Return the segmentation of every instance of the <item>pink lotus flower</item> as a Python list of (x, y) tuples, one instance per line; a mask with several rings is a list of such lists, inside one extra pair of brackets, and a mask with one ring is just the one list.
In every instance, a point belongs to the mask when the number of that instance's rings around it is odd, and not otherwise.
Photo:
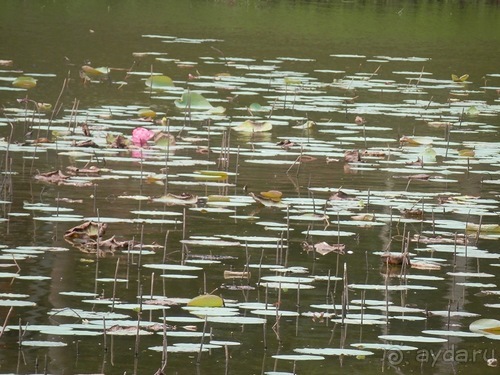
[(363, 117), (359, 116), (356, 116), (355, 121), (356, 124), (361, 125), (366, 123), (366, 121)]
[(151, 139), (154, 135), (154, 132), (145, 128), (141, 127), (140, 127), (133, 129), (132, 136), (132, 141), (136, 146), (143, 147), (147, 144), (147, 141)]

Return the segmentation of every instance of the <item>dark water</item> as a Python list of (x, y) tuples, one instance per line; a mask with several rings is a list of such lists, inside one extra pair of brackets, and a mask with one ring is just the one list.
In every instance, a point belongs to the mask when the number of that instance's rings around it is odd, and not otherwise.
[[(359, 98), (352, 107), (333, 100), (320, 111), (277, 109), (273, 115), (286, 123), (265, 134), (251, 135), (231, 132), (230, 147), (273, 151), (272, 157), (291, 163), (300, 153), (300, 148), (280, 151), (274, 144), (285, 138), (297, 138), (308, 148), (307, 134), (291, 127), (310, 119), (320, 124), (309, 136), (311, 161), (286, 172), (290, 165), (254, 164), (255, 156), (239, 155), (237, 184), (228, 188), (176, 185), (176, 174), (191, 173), (205, 166), (170, 166), (170, 193), (188, 192), (203, 197), (222, 193), (246, 198), (248, 193), (279, 189), (287, 199), (315, 199), (320, 213), (330, 194), (340, 188), (356, 190), (366, 203), (369, 194), (388, 199), (405, 191), (414, 192), (416, 204), (435, 204), (435, 194), (477, 195), (486, 200), (485, 214), (435, 211), (434, 219), (498, 224), (498, 184), (482, 184), (483, 179), (498, 179), (499, 103), (500, 8), (497, 1), (338, 1), (248, 1), (3, 1), (0, 5), (0, 60), (13, 60), (12, 66), (0, 67), (2, 116), (0, 134), (16, 146), (41, 133), (25, 116), (12, 110), (25, 108), (17, 101), (27, 95), (31, 100), (62, 105), (53, 125), (67, 127), (72, 107), (93, 119), (93, 111), (102, 106), (150, 107), (171, 117), (174, 127), (186, 123), (170, 99), (151, 98), (139, 76), (126, 77), (126, 69), (147, 74), (151, 70), (170, 76), (180, 88), (189, 86), (188, 74), (213, 77), (219, 73), (268, 79), (267, 71), (235, 68), (243, 57), (248, 65), (277, 65), (277, 70), (323, 83), (321, 90), (332, 97)], [(113, 278), (119, 258), (118, 277), (130, 280), (117, 286), (116, 294), (124, 302), (136, 303), (138, 294), (151, 294), (152, 270), (136, 264), (162, 262), (163, 250), (152, 256), (131, 259), (119, 252), (96, 261), (95, 255), (80, 252), (62, 239), (65, 231), (80, 222), (52, 222), (32, 219), (42, 215), (25, 208), (25, 202), (75, 208), (73, 214), (131, 219), (137, 217), (129, 211), (163, 209), (186, 214), (185, 225), (157, 224), (109, 223), (109, 233), (121, 238), (163, 245), (168, 232), (168, 262), (179, 263), (183, 237), (212, 235), (286, 237), (286, 232), (269, 231), (254, 221), (286, 223), (287, 211), (252, 205), (234, 208), (234, 214), (260, 216), (255, 220), (232, 218), (226, 213), (213, 213), (120, 198), (124, 195), (162, 196), (166, 187), (140, 182), (140, 178), (106, 180), (85, 188), (39, 183), (33, 177), (36, 173), (85, 164), (85, 157), (60, 154), (53, 146), (33, 160), (33, 150), (7, 152), (2, 144), (2, 169), (16, 174), (3, 174), (2, 193), (5, 222), (1, 222), (0, 244), (10, 249), (22, 246), (58, 246), (70, 249), (64, 252), (46, 252), (18, 262), (21, 275), (50, 276), (49, 280), (0, 279), (1, 293), (25, 293), (36, 307), (0, 307), (0, 315), (10, 325), (67, 323), (81, 320), (46, 316), (52, 308), (69, 307), (109, 312), (109, 307), (79, 302), (82, 298), (60, 295), (61, 291), (87, 291), (112, 297), (113, 283), (95, 283), (95, 276)], [(291, 354), (295, 348), (349, 347), (355, 342), (380, 342), (378, 334), (422, 335), (422, 329), (451, 329), (465, 331), (475, 318), (432, 317), (422, 321), (391, 320), (389, 325), (343, 325), (304, 316), (280, 319), (279, 337), (273, 332), (274, 316), (265, 325), (207, 324), (216, 339), (240, 341), (240, 346), (229, 349), (229, 366), (222, 348), (204, 354), (197, 365), (198, 353), (169, 353), (167, 374), (261, 374), (273, 371), (293, 372), (293, 362), (272, 359), (274, 354)], [(18, 348), (18, 330), (11, 329), (0, 338), (0, 372), (5, 373), (106, 373), (154, 373), (161, 365), (161, 354), (147, 348), (162, 345), (161, 334), (141, 337), (137, 356), (135, 336), (95, 337), (49, 335), (27, 331), (23, 340), (53, 340), (67, 343), (66, 348)], [(391, 224), (363, 228), (341, 225), (340, 230), (356, 232), (354, 236), (340, 238), (353, 253), (339, 258), (332, 254), (315, 259), (301, 248), (305, 230), (323, 230), (324, 222), (293, 221), (289, 239), (288, 265), (307, 267), (310, 275), (334, 274), (346, 264), (352, 284), (384, 284), (385, 272), (375, 251), (401, 250), (400, 233), (431, 233), (435, 229), (427, 211), (425, 221), (396, 222), (397, 211), (389, 206), (374, 202), (360, 211), (395, 217)], [(390, 364), (381, 350), (366, 358), (328, 357), (323, 361), (297, 361), (295, 373), (318, 374), (340, 371), (352, 373), (495, 373), (499, 370), (486, 365), (484, 358), (498, 357), (499, 342), (489, 338), (452, 338), (445, 344), (414, 344), (423, 350), (440, 352), (441, 360), (417, 360), (414, 352), (406, 352), (403, 362)], [(494, 277), (466, 279), (498, 285), (498, 237), (480, 239), (476, 247), (493, 254), (493, 258), (454, 258), (453, 252), (431, 254), (444, 260), (442, 270), (411, 273), (444, 277), (442, 282), (421, 282), (439, 289), (392, 292), (386, 297), (397, 305), (432, 310), (454, 310), (477, 313), (480, 318), (498, 318), (498, 308), (483, 305), (498, 303), (498, 295), (477, 296), (482, 289), (498, 291), (498, 287), (458, 287), (453, 282), (466, 280), (446, 275), (450, 271), (486, 272)], [(361, 73), (390, 85), (406, 83), (405, 71), (432, 73), (431, 79), (451, 81), (450, 74), (470, 74), (466, 110), (474, 105), (487, 110), (475, 118), (464, 118), (464, 127), (453, 128), (448, 158), (445, 129), (427, 127), (420, 117), (404, 112), (403, 105), (422, 101), (444, 105), (453, 97), (448, 86), (422, 81), (423, 95), (409, 96), (389, 90), (347, 89), (334, 85), (344, 78)], [(236, 258), (205, 266), (197, 279), (161, 279), (155, 270), (154, 293), (185, 299), (220, 288), (215, 292), (237, 302), (266, 300), (264, 287), (256, 287), (259, 270), (253, 269), (251, 279), (233, 283), (257, 288), (250, 291), (224, 290), (223, 270), (242, 271), (249, 255), (251, 263), (278, 263), (275, 249), (192, 246), (192, 255), (228, 255)], [(342, 161), (345, 150), (368, 147), (394, 151), (383, 167), (404, 167), (404, 159), (418, 155), (404, 150), (401, 162), (399, 137), (410, 135), (437, 137), (438, 168), (448, 168), (451, 182), (431, 183), (394, 178), (396, 172), (379, 166), (351, 171)], [(251, 96), (237, 90), (215, 89), (219, 81), (209, 80), (208, 96), (227, 108), (227, 119), (213, 121), (210, 147), (220, 147), (226, 122), (237, 124), (249, 116), (243, 108), (254, 102), (272, 106), (276, 93), (264, 83), (248, 85), (262, 90)], [(268, 291), (271, 304), (281, 299), (280, 309), (307, 312), (310, 304), (340, 303), (342, 281), (328, 298), (325, 283), (297, 295), (296, 290)], [(326, 133), (328, 122), (353, 123), (357, 114), (367, 118), (366, 133), (369, 141), (342, 139), (363, 134)], [(98, 164), (119, 171), (158, 173), (161, 166), (146, 163), (112, 160), (113, 154), (98, 155)], [(111, 82), (83, 84), (78, 76), (82, 64), (112, 67)], [(39, 76), (37, 87), (26, 92), (6, 90), (20, 73)], [(452, 155), (469, 144), (476, 141), (478, 158), (459, 164)], [(199, 43), (164, 43), (147, 35), (218, 40)], [(387, 115), (374, 110), (379, 103), (401, 105), (401, 115)], [(445, 350), (464, 349), (468, 361), (442, 359)], [(160, 56), (198, 64), (191, 66), (155, 60), (156, 55), (137, 56), (143, 52), (164, 53)], [(195, 146), (178, 149), (174, 156), (201, 160)], [(195, 136), (207, 129), (206, 121), (195, 122), (186, 135)], [(144, 311), (140, 319), (160, 321), (161, 313)], [(450, 105), (449, 117), (457, 125), (462, 111)], [(366, 291), (368, 299), (385, 299), (385, 291)], [(420, 245), (410, 244), (410, 250), (421, 256), (431, 256)], [(6, 272), (17, 272), (8, 255), (2, 259)], [(337, 238), (313, 236), (313, 242), (337, 243)], [(134, 126), (123, 125), (116, 129), (129, 137)], [(188, 316), (178, 305), (165, 314)], [(75, 204), (56, 203), (62, 197), (83, 200)], [(361, 290), (351, 289), (349, 299), (363, 299)], [(331, 222), (338, 220), (335, 207), (327, 210)], [(237, 157), (233, 151), (229, 171), (236, 171)], [(205, 158), (213, 163), (219, 155), (214, 152)], [(370, 137), (390, 138), (384, 142), (370, 141)], [(138, 313), (119, 309), (136, 320)], [(336, 57), (330, 55), (361, 55), (365, 57)], [(167, 344), (184, 341), (174, 337)], [(471, 360), (474, 349), (481, 354)], [(451, 228), (448, 234), (464, 232)], [(327, 158), (342, 160), (327, 163)], [(135, 118), (135, 109), (127, 117)]]

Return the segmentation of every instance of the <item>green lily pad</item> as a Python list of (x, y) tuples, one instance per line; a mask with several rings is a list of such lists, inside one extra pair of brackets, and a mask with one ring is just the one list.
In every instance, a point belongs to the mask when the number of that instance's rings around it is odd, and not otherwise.
[(32, 77), (26, 76), (20, 76), (15, 79), (12, 83), (13, 86), (17, 88), (30, 89), (36, 87), (37, 81), (37, 80)]
[(201, 295), (194, 298), (190, 300), (187, 304), (187, 306), (206, 307), (220, 307), (224, 306), (224, 301), (220, 296), (208, 294), (204, 294), (206, 295)]
[(170, 77), (163, 75), (154, 75), (146, 80), (145, 82), (146, 86), (151, 88), (154, 89), (162, 90), (170, 88), (175, 86), (172, 79)]

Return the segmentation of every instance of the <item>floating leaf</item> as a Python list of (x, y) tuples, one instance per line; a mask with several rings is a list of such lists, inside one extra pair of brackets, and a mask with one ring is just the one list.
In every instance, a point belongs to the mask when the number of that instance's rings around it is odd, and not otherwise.
[(169, 205), (189, 205), (196, 204), (199, 198), (195, 195), (184, 193), (180, 195), (170, 194), (172, 193), (167, 193), (167, 194), (159, 198), (157, 198), (153, 199), (153, 201), (166, 204)]
[(154, 75), (146, 80), (145, 82), (146, 86), (151, 88), (160, 90), (169, 88), (174, 87), (174, 85), (173, 81), (170, 77), (162, 75)]
[(459, 155), (465, 157), (474, 157), (475, 155), (475, 151), (472, 149), (463, 149), (458, 151)]
[(58, 184), (62, 183), (67, 179), (70, 177), (65, 175), (59, 170), (55, 170), (57, 171), (52, 171), (44, 173), (40, 173), (35, 176), (35, 179), (45, 182)]
[(458, 76), (454, 74), (451, 74), (451, 77), (454, 82), (464, 82), (469, 78), (469, 74), (463, 74), (462, 76)]
[(180, 99), (175, 100), (174, 103), (176, 107), (184, 110), (201, 111), (209, 111), (213, 113), (224, 113), (225, 109), (222, 107), (216, 107), (212, 106), (208, 100), (201, 94), (197, 92), (187, 90), (183, 92), (183, 93)]
[(479, 232), (484, 233), (482, 232), (490, 233), (488, 232), (495, 233), (500, 233), (500, 225), (498, 224), (482, 224), (480, 225), (472, 223), (467, 223), (466, 228), (469, 231)]
[(142, 118), (155, 118), (157, 114), (156, 113), (156, 112), (149, 108), (143, 108), (138, 110), (138, 116)]
[(278, 202), (280, 201), (282, 196), (282, 192), (277, 190), (268, 190), (270, 191), (261, 192), (260, 195), (265, 198), (273, 201)]
[(227, 180), (228, 176), (227, 172), (221, 171), (200, 170), (194, 171), (195, 174), (197, 174), (201, 175), (196, 177), (196, 178), (200, 178), (214, 180), (219, 180), (224, 181), (222, 180)]
[(318, 253), (322, 255), (325, 255), (331, 252), (334, 252), (340, 254), (344, 254), (345, 252), (345, 245), (343, 244), (337, 244), (329, 245), (329, 244), (325, 242), (321, 242), (314, 245), (314, 250)]
[(36, 347), (64, 347), (68, 345), (67, 343), (55, 341), (51, 341), (31, 340), (25, 340), (21, 342), (21, 346)]
[(48, 103), (39, 103), (41, 102), (37, 103), (37, 107), (40, 111), (44, 112), (48, 112), (48, 111), (52, 110), (52, 104)]
[(176, 143), (175, 136), (171, 134), (162, 132), (158, 132), (160, 133), (156, 133), (153, 140), (156, 146), (165, 147), (170, 146), (174, 146)]
[(407, 143), (411, 145), (429, 145), (433, 143), (433, 142), (432, 138), (426, 137), (415, 137), (403, 136), (399, 139), (400, 143)]
[(220, 297), (216, 295), (206, 294), (205, 295), (201, 295), (194, 298), (190, 300), (187, 304), (187, 306), (206, 307), (220, 307), (224, 306), (224, 300)]
[(443, 343), (448, 341), (449, 340), (443, 338), (429, 337), (421, 336), (399, 335), (380, 335), (379, 338), (385, 340), (392, 341), (411, 342), (434, 343)]
[(281, 354), (283, 355), (273, 355), (272, 357), (276, 359), (286, 360), (295, 361), (299, 361), (318, 360), (323, 360), (326, 358), (325, 357), (317, 355), (300, 354), (290, 355)]
[(87, 76), (96, 78), (100, 78), (105, 77), (108, 73), (109, 75), (109, 68), (105, 67), (94, 68), (88, 65), (85, 65), (81, 67), (81, 69)]
[(75, 238), (86, 239), (88, 238), (92, 239), (96, 239), (104, 234), (107, 228), (107, 224), (103, 223), (98, 223), (89, 221), (77, 226), (72, 228), (66, 231), (64, 235), (65, 238)]
[(37, 85), (37, 80), (32, 77), (26, 76), (20, 76), (15, 79), (12, 83), (13, 87), (28, 89), (33, 88)]
[(471, 332), (482, 333), (496, 335), (500, 335), (500, 321), (495, 319), (489, 319), (483, 318), (485, 319), (480, 319), (473, 322), (469, 325), (469, 328)]
[(248, 109), (253, 113), (264, 112), (268, 112), (269, 110), (269, 108), (264, 107), (257, 103), (253, 103), (249, 105)]
[(369, 351), (356, 349), (332, 348), (298, 348), (293, 350), (296, 352), (306, 354), (317, 355), (324, 356), (322, 355), (331, 356), (364, 356), (373, 355), (374, 353)]
[(268, 131), (272, 129), (272, 124), (269, 122), (259, 122), (251, 120), (247, 120), (237, 126), (232, 128), (236, 131), (240, 132), (255, 133), (264, 132)]

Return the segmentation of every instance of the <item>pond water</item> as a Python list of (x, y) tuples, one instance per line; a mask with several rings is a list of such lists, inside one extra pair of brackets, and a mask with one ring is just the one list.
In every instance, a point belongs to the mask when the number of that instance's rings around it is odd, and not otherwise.
[[(358, 373), (497, 373), (499, 316), (500, 78), (500, 9), (497, 1), (133, 1), (1, 1), (0, 16), (3, 37), (0, 46), (0, 116), (1, 184), (0, 261), (1, 373), (106, 374), (188, 373), (207, 374), (322, 374), (339, 370)], [(208, 292), (222, 297), (226, 308), (187, 308), (188, 300)], [(107, 228), (97, 240), (97, 226)]]

